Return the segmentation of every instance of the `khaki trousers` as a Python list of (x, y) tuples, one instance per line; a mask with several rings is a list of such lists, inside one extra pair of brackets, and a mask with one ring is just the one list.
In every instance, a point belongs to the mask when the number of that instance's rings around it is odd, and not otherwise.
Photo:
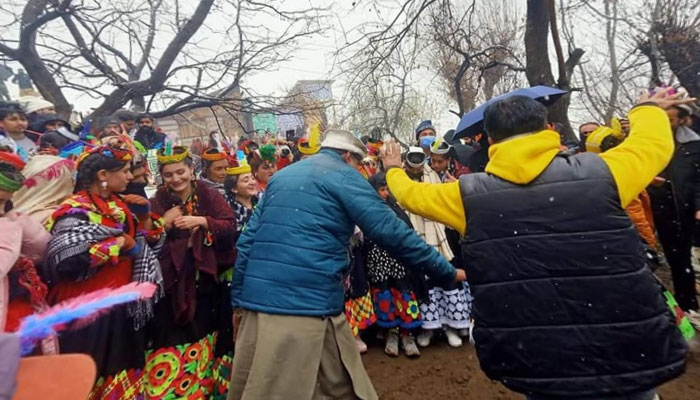
[(360, 399), (371, 400), (379, 399), (363, 366), (344, 314), (328, 318), (275, 315), (244, 310), (236, 344), (231, 383), (227, 400), (280, 400), (284, 399), (303, 400), (331, 399), (350, 400)]

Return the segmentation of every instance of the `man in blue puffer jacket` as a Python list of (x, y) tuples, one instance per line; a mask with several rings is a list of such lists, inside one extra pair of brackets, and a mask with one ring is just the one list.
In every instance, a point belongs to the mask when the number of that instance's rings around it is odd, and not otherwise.
[(238, 254), (231, 291), (237, 340), (232, 379), (228, 399), (310, 399), (314, 398), (353, 399), (377, 399), (376, 394), (365, 371), (344, 315), (344, 279), (349, 261), (347, 246), (355, 226), (359, 226), (366, 236), (387, 250), (403, 263), (419, 268), (433, 279), (443, 283), (465, 280), (464, 271), (454, 269), (446, 260), (396, 217), (357, 170), (357, 165), (368, 153), (361, 141), (348, 131), (330, 130), (326, 134), (321, 153), (281, 170), (268, 184), (265, 195), (238, 241)]

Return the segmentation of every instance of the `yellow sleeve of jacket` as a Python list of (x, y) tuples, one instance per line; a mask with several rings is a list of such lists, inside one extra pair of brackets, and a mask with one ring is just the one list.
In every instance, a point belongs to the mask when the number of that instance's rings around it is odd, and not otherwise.
[(637, 106), (629, 113), (630, 127), (630, 135), (622, 144), (600, 155), (610, 169), (616, 183), (621, 202), (623, 208), (627, 207), (640, 193), (666, 166), (672, 157), (674, 150), (673, 135), (667, 115), (662, 108), (655, 106)]
[(450, 183), (438, 184), (421, 183), (411, 180), (401, 168), (392, 168), (387, 172), (386, 179), (389, 189), (400, 205), (412, 213), (421, 215), (429, 219), (453, 228), (462, 234), (466, 232), (466, 219), (458, 181)]

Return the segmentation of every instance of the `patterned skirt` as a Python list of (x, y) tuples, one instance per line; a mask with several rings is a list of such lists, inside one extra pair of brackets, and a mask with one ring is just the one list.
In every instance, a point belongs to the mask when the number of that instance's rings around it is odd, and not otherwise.
[(126, 306), (119, 306), (92, 323), (80, 329), (67, 331), (59, 337), (61, 353), (79, 353), (88, 354), (95, 360), (97, 367), (97, 379), (89, 396), (88, 400), (135, 400), (144, 398), (143, 376), (144, 366), (144, 355), (146, 340), (145, 329), (135, 331), (133, 319), (128, 316)]
[(371, 290), (375, 311), (377, 315), (377, 325), (383, 328), (389, 328), (398, 327), (406, 329), (411, 329), (419, 327), (423, 324), (420, 311), (419, 303), (414, 292), (407, 290), (400, 290), (395, 288), (385, 289), (374, 288)]
[(144, 373), (144, 391), (148, 400), (187, 399), (226, 399), (232, 369), (233, 351), (233, 340), (231, 331), (232, 317), (230, 306), (229, 288), (226, 282), (203, 282), (203, 275), (200, 275), (196, 301), (196, 310), (194, 320), (184, 324), (176, 323), (173, 316), (172, 297), (169, 293), (156, 304), (156, 314), (149, 327), (149, 348), (146, 352), (146, 363)]
[(358, 336), (359, 332), (368, 328), (375, 323), (377, 319), (373, 305), (371, 296), (368, 291), (365, 295), (354, 299), (350, 298), (346, 300), (345, 307), (345, 314), (348, 322), (354, 335)]
[(420, 304), (423, 321), (422, 328), (430, 330), (442, 328), (444, 326), (450, 327), (456, 329), (466, 329), (471, 327), (471, 312), (473, 299), (467, 283), (450, 289), (445, 289), (438, 287), (429, 290), (429, 301)]

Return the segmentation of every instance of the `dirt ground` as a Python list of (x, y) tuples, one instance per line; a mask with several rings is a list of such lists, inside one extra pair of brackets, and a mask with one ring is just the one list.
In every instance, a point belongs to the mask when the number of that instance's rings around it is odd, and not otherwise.
[[(372, 344), (368, 353), (363, 356), (363, 362), (381, 399), (386, 400), (410, 399), (471, 400), (523, 400), (524, 396), (511, 392), (502, 385), (487, 378), (481, 370), (473, 347), (467, 343), (460, 349), (452, 349), (443, 341), (423, 350), (419, 359), (409, 359), (403, 355), (397, 358), (390, 358), (383, 353), (383, 347), (377, 343)], [(677, 379), (662, 386), (659, 391), (664, 400), (700, 400), (700, 353), (694, 352), (690, 357), (686, 373)]]
[[(421, 349), (421, 357), (417, 359), (408, 359), (404, 354), (397, 358), (390, 358), (383, 353), (383, 346), (379, 343), (371, 342), (369, 352), (363, 356), (363, 362), (381, 399), (386, 400), (404, 399), (477, 400), (523, 400), (524, 396), (510, 391), (500, 384), (487, 378), (481, 370), (473, 347), (467, 343), (459, 349), (451, 349), (442, 337), (437, 343), (425, 349)], [(686, 374), (662, 386), (659, 391), (664, 400), (700, 400), (700, 340), (697, 335), (692, 346), (694, 350), (690, 353)], [(667, 273), (659, 271), (662, 280), (670, 284)]]

